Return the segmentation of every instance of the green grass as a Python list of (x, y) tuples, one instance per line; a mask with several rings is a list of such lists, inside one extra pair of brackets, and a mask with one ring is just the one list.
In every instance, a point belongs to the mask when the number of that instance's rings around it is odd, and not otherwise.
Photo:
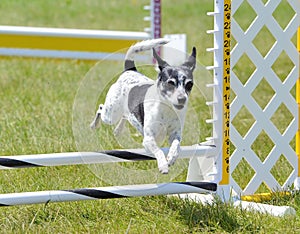
[[(109, 149), (123, 147), (128, 148), (141, 147), (141, 137), (134, 135), (133, 129), (127, 128), (132, 138), (113, 139), (112, 128), (107, 126), (95, 133), (85, 130), (91, 120), (99, 102), (103, 99), (109, 84), (122, 69), (122, 62), (101, 61), (95, 68), (93, 63), (70, 60), (50, 60), (11, 58), (1, 58), (0, 63), (0, 155), (11, 155)], [(279, 198), (276, 194), (269, 204), (293, 206), (298, 214), (294, 217), (277, 218), (250, 212), (245, 212), (228, 204), (217, 201), (211, 205), (203, 205), (184, 200), (162, 196), (154, 197), (50, 204), (0, 208), (0, 233), (126, 233), (202, 233), (282, 233), (296, 233), (300, 228), (299, 212), (300, 208), (300, 197), (298, 193)], [(0, 21), (2, 25), (16, 25), (141, 31), (149, 25), (141, 20), (148, 13), (142, 10), (143, 5), (148, 4), (148, 0), (108, 1), (89, 0), (85, 1), (75, 0), (30, 1), (20, 0), (1, 0), (0, 5)], [(161, 176), (157, 171), (155, 162), (128, 164), (119, 164), (41, 168), (0, 171), (0, 193), (103, 186), (110, 183), (126, 184), (185, 180), (187, 161), (177, 164), (168, 177)], [(213, 28), (212, 18), (206, 16), (206, 12), (213, 10), (213, 0), (199, 0), (179, 1), (163, 0), (163, 34), (172, 33), (187, 33), (189, 50), (194, 45), (198, 48), (198, 64), (211, 65), (213, 56), (204, 49), (212, 46), (213, 38), (204, 32)], [(185, 145), (192, 144), (202, 141), (211, 134), (211, 127), (204, 122), (211, 117), (211, 112), (204, 104), (212, 95), (205, 88), (205, 84), (211, 82), (211, 74), (204, 71), (203, 67), (199, 66), (196, 72), (198, 91), (193, 90), (189, 114), (187, 118), (183, 141)], [(246, 59), (234, 68), (234, 72), (244, 75), (243, 84), (253, 68)], [(259, 141), (253, 150), (263, 159), (272, 146), (263, 134), (260, 141), (267, 145), (262, 149)], [(241, 133), (245, 132), (252, 119), (246, 113), (241, 113), (241, 120), (234, 121)], [(77, 103), (78, 97), (91, 98), (93, 88), (105, 90), (92, 103)], [(242, 166), (234, 175), (244, 186), (249, 178), (248, 168)], [(258, 92), (261, 107), (267, 104), (261, 100), (270, 97), (271, 89), (263, 85)], [(277, 71), (281, 78), (286, 75), (289, 64), (276, 64)], [(144, 72), (154, 77), (155, 73), (151, 67), (141, 67)], [(288, 117), (283, 107), (280, 111), (280, 122)], [(235, 17), (244, 17), (247, 11), (245, 6)], [(255, 43), (264, 47), (265, 40), (257, 38)], [(76, 125), (78, 118), (83, 118), (84, 124), (80, 126)], [(278, 176), (287, 168), (280, 168), (274, 173)], [(122, 174), (127, 168), (134, 172), (129, 175)], [(281, 17), (285, 13), (276, 12), (276, 17)], [(262, 38), (269, 34), (263, 31)], [(122, 175), (116, 177), (116, 171)], [(83, 112), (76, 112), (80, 107)], [(244, 26), (249, 23), (243, 20)]]

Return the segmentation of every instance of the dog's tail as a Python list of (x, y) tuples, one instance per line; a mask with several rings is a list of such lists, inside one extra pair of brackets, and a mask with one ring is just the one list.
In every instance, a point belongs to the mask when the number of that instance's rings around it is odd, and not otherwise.
[(125, 62), (124, 67), (125, 71), (130, 70), (137, 71), (134, 61), (134, 55), (137, 53), (144, 51), (150, 50), (159, 46), (161, 46), (171, 41), (169, 39), (161, 38), (157, 38), (159, 39), (154, 39), (142, 41), (137, 43), (129, 48), (126, 54), (125, 58)]

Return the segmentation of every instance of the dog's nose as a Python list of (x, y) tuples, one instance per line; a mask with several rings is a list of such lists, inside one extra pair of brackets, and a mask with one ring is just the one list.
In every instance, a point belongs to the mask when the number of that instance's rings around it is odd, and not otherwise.
[(184, 96), (178, 96), (177, 99), (179, 104), (184, 104), (186, 101), (186, 97)]

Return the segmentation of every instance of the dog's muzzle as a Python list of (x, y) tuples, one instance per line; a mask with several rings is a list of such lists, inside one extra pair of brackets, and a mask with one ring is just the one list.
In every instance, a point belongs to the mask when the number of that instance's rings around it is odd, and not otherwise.
[(178, 96), (177, 99), (179, 105), (184, 105), (186, 101), (186, 97), (184, 96)]
[(179, 103), (179, 105), (173, 104), (174, 107), (179, 110), (183, 109), (184, 105), (180, 105)]
[(186, 102), (187, 98), (185, 96), (181, 96), (181, 95), (177, 97), (177, 100), (178, 104), (174, 104), (174, 106), (175, 108), (180, 110), (181, 109), (183, 108)]

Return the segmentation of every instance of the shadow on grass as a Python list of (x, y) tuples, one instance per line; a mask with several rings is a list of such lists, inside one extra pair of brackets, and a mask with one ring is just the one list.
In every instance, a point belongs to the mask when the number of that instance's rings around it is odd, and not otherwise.
[[(260, 231), (262, 226), (261, 221), (258, 214), (254, 214), (250, 212), (245, 212), (239, 208), (233, 207), (233, 205), (226, 203), (217, 200), (211, 204), (205, 204), (193, 202), (187, 199), (178, 199), (175, 197), (168, 200), (168, 207), (173, 210), (178, 212), (179, 217), (189, 228), (191, 232), (197, 231), (216, 232), (226, 232), (233, 233), (243, 231), (251, 233), (255, 233)], [(252, 217), (250, 223), (249, 220), (250, 216)], [(253, 216), (255, 217), (253, 220)]]

